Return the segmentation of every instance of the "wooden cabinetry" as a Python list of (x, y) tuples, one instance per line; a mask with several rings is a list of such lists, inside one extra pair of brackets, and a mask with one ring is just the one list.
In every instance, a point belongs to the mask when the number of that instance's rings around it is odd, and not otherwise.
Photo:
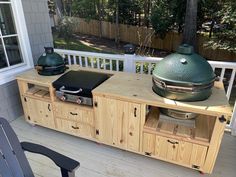
[(23, 109), (27, 109), (27, 116), (26, 118), (30, 121), (35, 124), (39, 124), (50, 128), (55, 128), (55, 124), (54, 120), (53, 113), (52, 103), (50, 102), (39, 100), (37, 99), (24, 96), (25, 108)]
[(90, 138), (94, 138), (95, 134), (94, 121), (94, 112), (92, 108), (69, 103), (64, 103), (59, 101), (54, 103), (55, 107), (55, 113), (57, 129), (61, 130), (61, 131), (69, 133), (74, 135), (79, 136)]
[[(207, 100), (199, 102), (181, 102), (163, 98), (155, 94), (152, 90), (151, 76), (145, 75), (117, 72), (111, 77), (92, 91), (93, 97), (93, 107), (87, 107), (60, 101), (55, 98), (55, 91), (51, 83), (60, 76), (39, 76), (35, 70), (31, 70), (17, 77), (17, 80), (19, 88), (26, 121), (73, 135), (88, 139), (134, 152), (154, 158), (177, 164), (208, 173), (212, 172), (220, 146), (223, 135), (226, 122), (231, 117), (232, 111), (227, 101), (222, 83), (216, 82), (212, 90), (212, 94)], [(190, 127), (170, 122), (163, 122), (164, 118), (160, 112), (160, 108), (167, 108), (196, 113), (198, 116), (195, 120), (195, 127)], [(83, 68), (78, 69), (83, 70)]]
[(207, 151), (207, 146), (200, 145), (184, 141), (180, 141), (172, 138), (169, 138), (152, 134), (148, 133), (144, 133), (143, 140), (143, 153), (146, 155), (156, 157), (156, 158), (179, 164), (193, 168), (199, 169), (200, 170), (202, 169), (204, 164)]
[(95, 106), (95, 116), (96, 138), (103, 143), (109, 144), (131, 150), (135, 151), (139, 151), (140, 123), (140, 104), (133, 103), (104, 97), (94, 96)]
[(94, 127), (90, 126), (86, 124), (81, 123), (73, 121), (69, 121), (64, 119), (56, 118), (56, 121), (57, 129), (64, 132), (78, 136), (90, 138), (94, 138)]

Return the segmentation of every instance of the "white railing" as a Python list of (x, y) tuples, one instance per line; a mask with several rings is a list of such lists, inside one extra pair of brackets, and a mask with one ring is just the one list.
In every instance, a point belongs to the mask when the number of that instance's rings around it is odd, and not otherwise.
[[(67, 50), (59, 49), (55, 49), (55, 51), (64, 57), (67, 60), (69, 65), (78, 64), (82, 67), (88, 67), (100, 69), (113, 71), (117, 71), (134, 72), (142, 74), (152, 74), (155, 64), (159, 62), (163, 58), (153, 57), (146, 57), (134, 55), (130, 55), (124, 54), (125, 55), (109, 54), (99, 53)], [(235, 80), (236, 66), (236, 62), (229, 62), (209, 61), (219, 80), (224, 82), (226, 90), (226, 95), (229, 101), (233, 86)], [(236, 104), (235, 104), (231, 122), (230, 127), (231, 128), (233, 127), (236, 133)]]

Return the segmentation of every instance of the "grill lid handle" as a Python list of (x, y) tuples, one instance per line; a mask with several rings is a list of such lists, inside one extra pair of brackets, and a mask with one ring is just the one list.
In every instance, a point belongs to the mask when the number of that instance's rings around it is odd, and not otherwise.
[(62, 86), (62, 88), (61, 86), (59, 90), (62, 92), (68, 93), (75, 94), (79, 93), (83, 91), (81, 87), (80, 89), (75, 91), (67, 90), (66, 91), (65, 86)]

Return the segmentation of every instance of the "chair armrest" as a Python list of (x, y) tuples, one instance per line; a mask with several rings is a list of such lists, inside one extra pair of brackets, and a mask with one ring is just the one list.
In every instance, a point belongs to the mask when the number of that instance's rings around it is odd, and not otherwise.
[(54, 151), (46, 147), (36, 144), (28, 142), (21, 142), (21, 146), (24, 151), (26, 151), (43, 155), (49, 158), (59, 167), (64, 170), (71, 172), (77, 169), (80, 165), (80, 163), (72, 159)]

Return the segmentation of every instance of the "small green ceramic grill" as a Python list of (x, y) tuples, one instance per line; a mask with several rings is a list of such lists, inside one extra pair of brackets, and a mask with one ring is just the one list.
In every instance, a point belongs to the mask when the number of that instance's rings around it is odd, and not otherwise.
[(66, 68), (66, 66), (64, 60), (59, 54), (55, 53), (52, 47), (45, 47), (45, 52), (39, 57), (36, 68), (39, 74), (42, 75), (48, 76), (60, 74), (65, 72)]
[(173, 100), (188, 101), (198, 101), (206, 99), (211, 95), (215, 79), (215, 75), (209, 63), (202, 57), (194, 52), (192, 46), (185, 44), (179, 46), (176, 53), (171, 54), (166, 57), (157, 64), (153, 72), (153, 90), (159, 95)]

